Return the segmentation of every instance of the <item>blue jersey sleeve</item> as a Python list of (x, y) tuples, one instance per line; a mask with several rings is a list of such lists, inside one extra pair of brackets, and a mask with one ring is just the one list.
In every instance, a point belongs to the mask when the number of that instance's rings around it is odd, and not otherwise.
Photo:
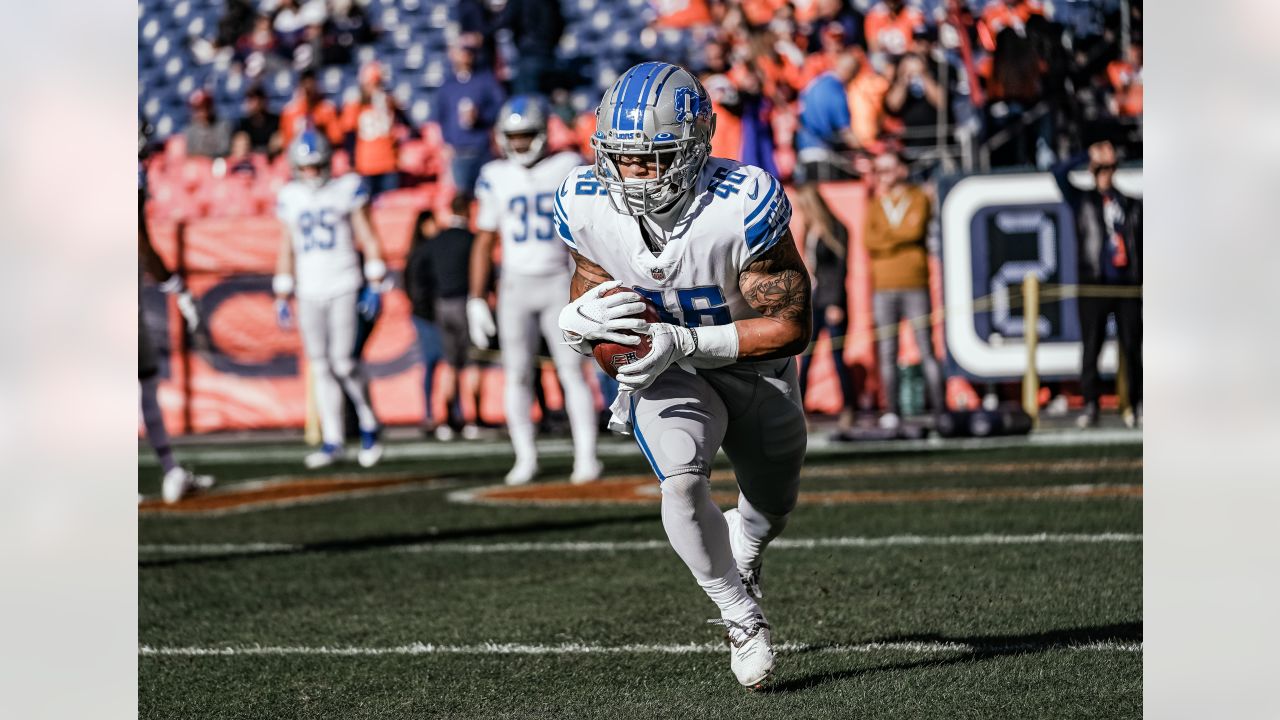
[(575, 179), (573, 171), (562, 182), (554, 197), (554, 223), (556, 234), (571, 250), (578, 251), (578, 246), (570, 227), (566, 203), (569, 202), (569, 187)]
[(745, 207), (744, 236), (750, 258), (769, 250), (787, 232), (792, 214), (791, 205), (780, 182), (770, 174), (762, 171), (753, 182), (754, 193), (747, 193)]

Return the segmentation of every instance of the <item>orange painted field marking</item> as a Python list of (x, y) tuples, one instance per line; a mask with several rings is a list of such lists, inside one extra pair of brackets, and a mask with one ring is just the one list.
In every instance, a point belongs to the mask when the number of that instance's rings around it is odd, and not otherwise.
[(429, 476), (354, 476), (319, 478), (286, 478), (235, 485), (186, 498), (169, 506), (156, 497), (144, 500), (138, 507), (140, 513), (198, 513), (248, 509), (258, 507), (286, 505), (297, 502), (316, 501), (380, 490), (390, 489), (434, 479)]

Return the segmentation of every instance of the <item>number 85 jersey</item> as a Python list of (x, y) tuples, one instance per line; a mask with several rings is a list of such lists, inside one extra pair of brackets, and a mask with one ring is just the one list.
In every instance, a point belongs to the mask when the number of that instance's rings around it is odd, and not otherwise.
[(582, 162), (581, 156), (572, 152), (562, 152), (539, 159), (531, 168), (507, 159), (493, 160), (483, 166), (476, 185), (478, 207), (476, 226), (478, 230), (499, 232), (502, 243), (502, 273), (504, 278), (516, 276), (562, 276), (570, 270), (572, 263), (555, 232), (554, 196), (565, 174)]
[(664, 322), (692, 327), (719, 325), (761, 316), (745, 299), (740, 291), (739, 276), (746, 266), (785, 237), (793, 211), (780, 182), (763, 169), (714, 156), (708, 159), (690, 191), (695, 195), (661, 253), (655, 256), (643, 239), (639, 224), (642, 220), (620, 214), (614, 208), (603, 185), (596, 182), (591, 165), (577, 168), (565, 180), (556, 196), (557, 231), (561, 240), (576, 252), (603, 268), (611, 277), (634, 289), (658, 305)]
[(294, 251), (295, 293), (299, 299), (323, 300), (358, 291), (363, 281), (359, 259), (354, 245), (350, 219), (351, 213), (368, 202), (368, 191), (360, 176), (352, 173), (327, 181), (317, 189), (297, 181), (288, 182), (278, 193), (277, 214), (290, 233)]

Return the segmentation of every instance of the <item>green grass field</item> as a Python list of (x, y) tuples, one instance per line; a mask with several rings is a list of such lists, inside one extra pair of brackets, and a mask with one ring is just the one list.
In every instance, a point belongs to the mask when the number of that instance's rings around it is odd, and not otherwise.
[[(408, 480), (396, 486), (304, 503), (187, 514), (141, 513), (139, 529), (139, 708), (143, 718), (841, 718), (945, 718), (1140, 717), (1142, 710), (1141, 438), (1130, 443), (1064, 447), (1035, 445), (866, 453), (854, 446), (814, 455), (806, 468), (802, 499), (783, 538), (766, 555), (765, 607), (781, 648), (776, 676), (767, 692), (747, 693), (732, 679), (719, 629), (705, 622), (717, 613), (664, 540), (656, 504), (493, 505), (457, 503), (457, 492), (497, 484), (510, 459), (502, 443), (475, 443), (473, 456), (433, 457), (433, 446), (397, 453), (372, 472), (346, 466), (342, 474)], [(219, 477), (219, 494), (255, 486), (246, 482), (289, 475), (322, 482), (276, 451), (193, 463)], [(642, 458), (621, 441), (606, 459), (612, 474), (648, 473)], [(561, 455), (544, 461), (546, 484), (564, 481), (569, 462)], [(141, 492), (156, 493), (158, 471), (148, 464), (139, 469)]]

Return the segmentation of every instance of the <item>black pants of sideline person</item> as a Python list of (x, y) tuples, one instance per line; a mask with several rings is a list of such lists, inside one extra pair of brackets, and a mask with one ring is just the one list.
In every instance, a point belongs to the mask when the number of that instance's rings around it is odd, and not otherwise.
[(1129, 401), (1135, 405), (1142, 401), (1142, 302), (1140, 298), (1111, 298), (1081, 297), (1077, 299), (1081, 326), (1083, 351), (1081, 380), (1082, 390), (1086, 403), (1097, 403), (1101, 392), (1101, 382), (1098, 371), (1098, 359), (1105, 336), (1108, 315), (1115, 314), (1119, 347), (1126, 361)]

